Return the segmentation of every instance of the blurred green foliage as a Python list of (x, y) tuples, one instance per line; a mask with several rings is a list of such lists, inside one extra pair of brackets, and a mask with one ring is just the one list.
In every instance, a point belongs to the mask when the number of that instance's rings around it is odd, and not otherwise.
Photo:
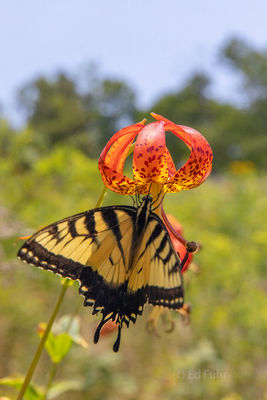
[[(112, 353), (115, 332), (102, 337), (98, 345), (93, 345), (93, 333), (99, 321), (84, 307), (76, 284), (69, 288), (61, 312), (63, 319), (79, 310), (81, 334), (76, 321), (71, 335), (73, 342), (80, 344), (88, 343), (88, 348), (74, 345), (66, 355), (69, 339), (65, 349), (59, 348), (60, 357), (65, 356), (57, 371), (55, 384), (51, 386), (50, 398), (78, 400), (85, 399), (141, 399), (234, 400), (266, 399), (266, 352), (267, 308), (266, 289), (267, 251), (267, 215), (266, 136), (267, 122), (265, 108), (267, 101), (267, 87), (264, 78), (258, 75), (267, 67), (266, 53), (257, 51), (244, 42), (236, 39), (226, 44), (222, 51), (222, 58), (242, 76), (247, 99), (246, 105), (241, 108), (219, 103), (208, 96), (209, 78), (197, 73), (180, 91), (164, 96), (153, 106), (153, 110), (178, 123), (189, 125), (203, 132), (210, 142), (214, 152), (216, 173), (205, 184), (193, 190), (166, 196), (165, 210), (178, 218), (183, 225), (186, 239), (201, 242), (202, 249), (193, 260), (200, 265), (200, 275), (187, 271), (185, 275), (186, 301), (192, 303), (192, 320), (190, 325), (184, 326), (178, 313), (171, 314), (176, 326), (171, 334), (164, 333), (164, 323), (159, 322), (159, 338), (146, 333), (146, 324), (151, 308), (147, 307), (143, 317), (138, 318), (136, 325), (123, 329), (121, 348), (118, 354)], [(119, 81), (92, 79), (88, 90), (80, 90), (79, 83), (62, 72), (52, 80), (41, 78), (26, 86), (20, 93), (20, 100), (27, 109), (27, 125), (17, 131), (4, 119), (0, 119), (0, 266), (1, 270), (0, 285), (0, 335), (1, 353), (0, 376), (16, 376), (14, 385), (18, 387), (30, 363), (38, 342), (37, 327), (41, 321), (47, 322), (60, 290), (59, 277), (16, 261), (17, 237), (30, 234), (42, 226), (72, 214), (94, 207), (103, 186), (97, 166), (97, 158), (105, 141), (121, 126), (148, 116), (136, 107), (133, 91), (124, 83)], [(37, 386), (31, 388), (33, 394), (46, 385), (49, 378), (50, 358), (44, 353), (34, 377)], [(108, 192), (104, 204), (131, 204), (131, 199)], [(175, 161), (181, 161), (185, 156), (184, 147), (169, 139)], [(1, 385), (1, 391), (14, 400), (16, 391)], [(55, 349), (57, 338), (51, 336), (52, 344)]]
[[(55, 391), (60, 394), (60, 382), (66, 382), (59, 399), (105, 398), (110, 399), (162, 398), (173, 399), (239, 399), (264, 398), (266, 378), (266, 337), (267, 322), (266, 313), (267, 227), (266, 176), (256, 172), (253, 165), (238, 163), (232, 165), (228, 173), (210, 179), (199, 188), (166, 197), (165, 206), (166, 211), (174, 214), (184, 226), (187, 239), (202, 242), (203, 249), (195, 256), (195, 262), (199, 264), (201, 272), (198, 276), (189, 271), (185, 274), (186, 300), (192, 304), (192, 320), (190, 326), (184, 326), (179, 316), (173, 313), (176, 328), (171, 334), (163, 333), (164, 327), (159, 323), (160, 337), (153, 337), (146, 332), (145, 326), (150, 310), (150, 306), (134, 326), (123, 330), (122, 344), (119, 354), (112, 353), (113, 334), (102, 337), (98, 346), (92, 343), (93, 333), (98, 321), (98, 317), (91, 317), (89, 309), (85, 309), (77, 292), (77, 284), (69, 288), (62, 310), (63, 315), (79, 310), (82, 335), (89, 344), (88, 349), (73, 346), (58, 368)], [(15, 260), (15, 254), (18, 247), (13, 245), (20, 234), (29, 234), (41, 226), (60, 218), (93, 207), (102, 187), (96, 160), (90, 160), (78, 149), (67, 147), (57, 147), (34, 165), (30, 170), (20, 171), (7, 159), (1, 165), (1, 232), (2, 236), (1, 255), (1, 353), (1, 376), (25, 373), (30, 362), (38, 341), (35, 329), (40, 321), (47, 321), (60, 289), (60, 283), (55, 275), (39, 270)], [(47, 379), (49, 360), (45, 355), (37, 371), (35, 380), (39, 386), (44, 386)], [(104, 204), (125, 203), (130, 200), (109, 192)], [(10, 390), (9, 396), (14, 400), (15, 394)]]

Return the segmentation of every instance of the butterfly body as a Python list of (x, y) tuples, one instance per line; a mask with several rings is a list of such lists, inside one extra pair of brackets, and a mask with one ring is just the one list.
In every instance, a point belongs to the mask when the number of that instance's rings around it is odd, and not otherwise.
[(93, 306), (93, 314), (102, 312), (102, 319), (95, 333), (94, 342), (98, 341), (102, 326), (110, 319), (115, 320), (118, 326), (118, 337), (113, 347), (114, 351), (118, 351), (120, 340), (121, 329), (124, 323), (128, 327), (130, 322), (135, 322), (138, 315), (142, 314), (145, 303), (179, 310), (183, 305), (183, 290), (179, 258), (173, 247), (167, 231), (162, 221), (151, 209), (151, 198), (146, 195), (138, 208), (127, 206), (111, 206), (94, 209), (63, 219), (40, 230), (24, 243), (18, 253), (18, 257), (24, 261), (41, 268), (49, 270), (60, 275), (80, 282), (79, 292), (84, 296), (84, 306)]

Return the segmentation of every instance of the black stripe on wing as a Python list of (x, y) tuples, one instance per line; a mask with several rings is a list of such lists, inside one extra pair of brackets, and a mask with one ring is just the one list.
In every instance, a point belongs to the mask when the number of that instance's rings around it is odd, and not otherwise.
[(121, 234), (119, 221), (116, 212), (116, 210), (112, 209), (105, 209), (103, 208), (101, 212), (102, 216), (103, 219), (108, 226), (112, 231), (116, 239), (118, 247), (119, 247), (120, 251), (123, 261), (124, 265), (126, 264), (124, 251), (121, 244), (122, 235)]
[(47, 270), (49, 270), (62, 276), (75, 280), (79, 279), (83, 267), (83, 265), (70, 259), (68, 259), (58, 254), (54, 254), (48, 251), (34, 240), (26, 242), (21, 248), (18, 252), (18, 257), (23, 261), (41, 268)]
[(155, 252), (151, 262), (157, 262), (162, 265), (163, 270), (167, 273), (166, 279), (168, 283), (172, 282), (173, 274), (179, 283), (177, 286), (169, 287), (163, 287), (162, 282), (159, 281), (158, 285), (148, 285), (146, 290), (148, 297), (148, 302), (153, 305), (167, 307), (173, 309), (178, 309), (183, 306), (184, 298), (182, 276), (180, 270), (180, 260), (173, 246), (167, 230), (160, 218), (152, 212), (149, 218), (149, 222), (157, 220), (157, 222), (151, 232), (150, 236), (146, 245), (146, 249), (151, 245), (153, 245), (158, 237), (160, 240), (159, 245), (155, 248)]
[(179, 286), (175, 288), (167, 289), (162, 287), (154, 286), (148, 286), (147, 288), (148, 302), (153, 305), (156, 306), (161, 306), (166, 307), (172, 309), (178, 309), (182, 307), (184, 303), (184, 298), (183, 287)]
[(76, 221), (74, 220), (69, 220), (68, 223), (68, 230), (72, 238), (74, 238), (78, 236), (78, 233), (76, 229)]

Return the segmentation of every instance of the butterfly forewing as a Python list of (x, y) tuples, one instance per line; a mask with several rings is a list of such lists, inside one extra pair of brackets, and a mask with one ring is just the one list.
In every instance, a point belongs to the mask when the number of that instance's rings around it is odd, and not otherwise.
[[(32, 236), (21, 248), (18, 253), (18, 257), (27, 262), (42, 268), (50, 270), (63, 276), (75, 279), (80, 279), (81, 269), (87, 266), (95, 270), (106, 265), (112, 267), (120, 261), (119, 266), (120, 272), (122, 269), (122, 264), (126, 263), (129, 252), (126, 246), (124, 253), (121, 244), (122, 240), (124, 245), (128, 235), (128, 240), (132, 231), (132, 219), (136, 209), (129, 207), (120, 208), (108, 207), (103, 208), (88, 211), (59, 221), (44, 228)], [(125, 239), (119, 234), (121, 228), (123, 234), (127, 234)], [(117, 218), (114, 221), (114, 212)], [(132, 242), (129, 240), (128, 245)]]

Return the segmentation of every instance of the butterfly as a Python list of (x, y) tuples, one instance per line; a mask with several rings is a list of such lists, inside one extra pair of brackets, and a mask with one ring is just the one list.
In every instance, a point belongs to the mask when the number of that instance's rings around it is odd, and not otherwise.
[(177, 310), (183, 306), (183, 286), (179, 256), (174, 249), (168, 232), (162, 220), (152, 209), (152, 198), (147, 194), (138, 207), (122, 205), (102, 207), (83, 212), (51, 224), (32, 235), (22, 246), (18, 252), (18, 257), (25, 262), (55, 273), (63, 277), (78, 280), (80, 284), (79, 291), (84, 298), (84, 306), (93, 306), (92, 314), (102, 313), (102, 318), (95, 332), (94, 343), (98, 342), (102, 326), (109, 320), (115, 321), (118, 327), (118, 333), (113, 349), (116, 353), (119, 349), (122, 325), (129, 326), (130, 322), (135, 323), (138, 315), (142, 315), (145, 303)]

